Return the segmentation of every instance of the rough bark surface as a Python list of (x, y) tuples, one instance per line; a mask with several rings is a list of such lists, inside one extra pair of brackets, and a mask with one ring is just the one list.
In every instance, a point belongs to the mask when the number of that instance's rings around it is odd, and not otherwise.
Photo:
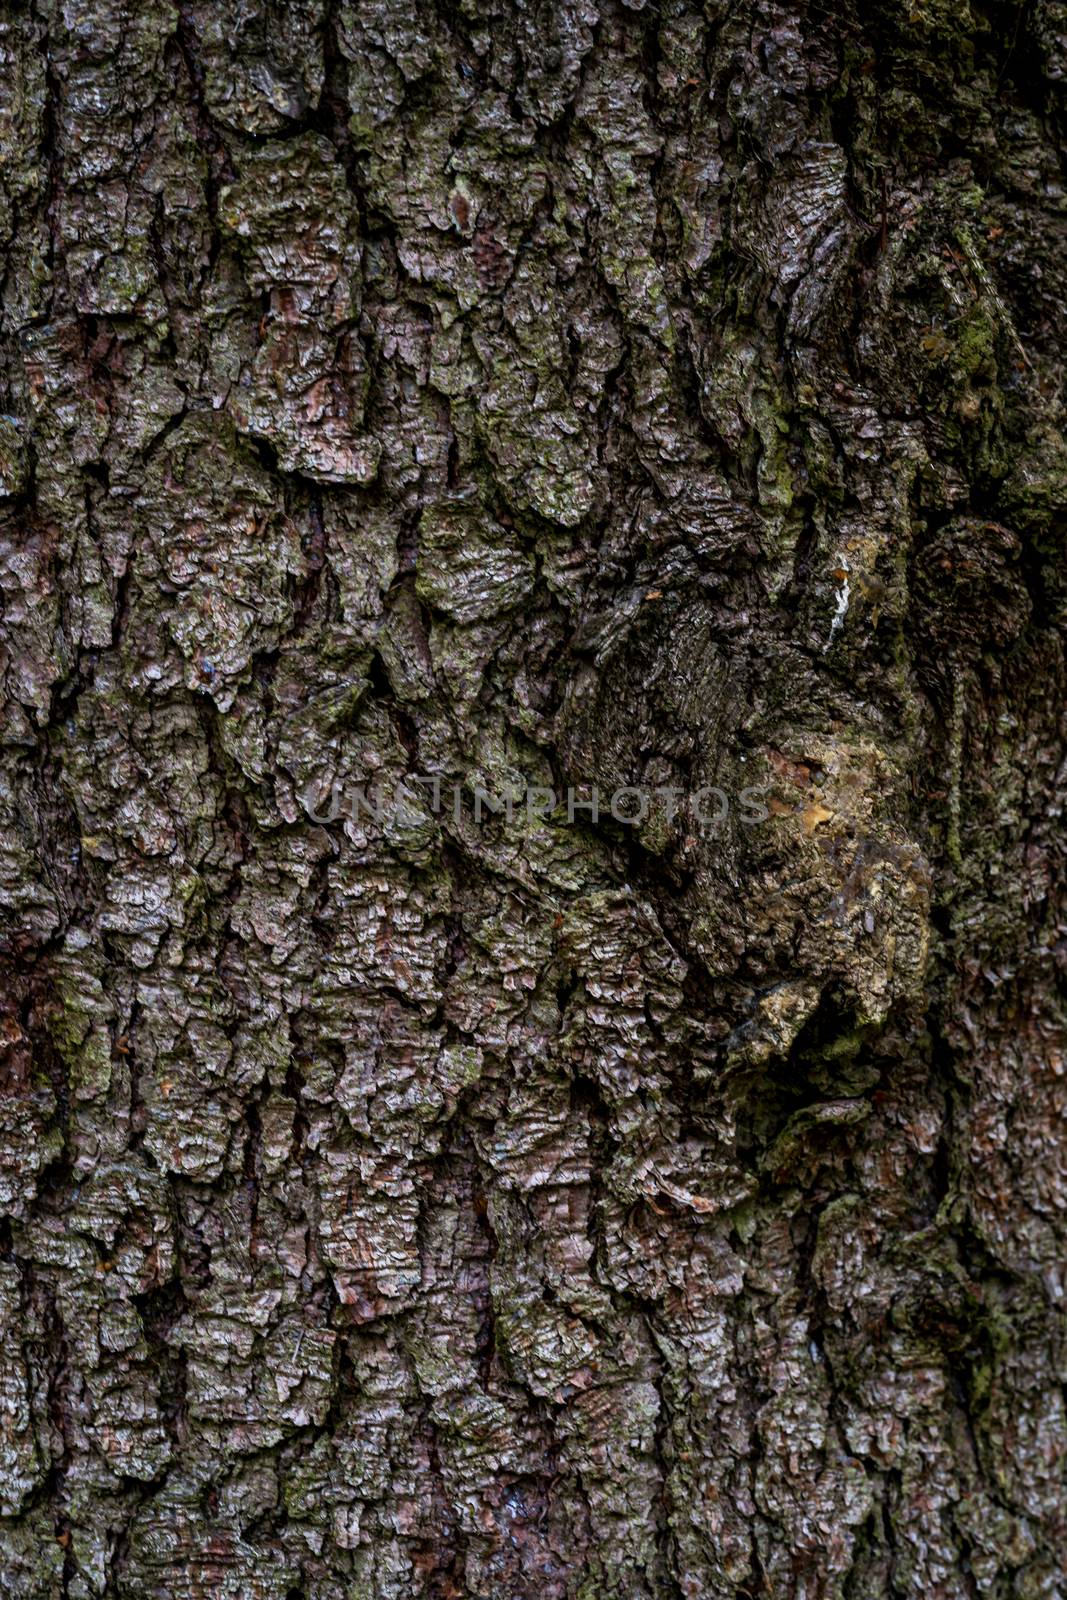
[[(1065, 492), (1059, 340), (1067, 313), (1062, 101), (1067, 9), (1059, 0), (661, 0), (661, 4), (283, 0), (41, 0), (0, 18), (0, 906), (3, 916), (0, 1040), (0, 1591), (23, 1600), (696, 1600), (1064, 1597), (1066, 1099), (1064, 1095)], [(720, 785), (732, 806), (718, 830), (659, 800), (640, 823), (434, 810), (430, 793), (394, 814), (322, 821), (314, 796), (418, 776), (475, 789)], [(762, 786), (768, 818), (747, 825), (733, 797)]]

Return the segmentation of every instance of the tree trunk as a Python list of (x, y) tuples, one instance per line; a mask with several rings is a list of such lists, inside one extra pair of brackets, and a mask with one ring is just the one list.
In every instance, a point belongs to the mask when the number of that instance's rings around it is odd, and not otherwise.
[(1067, 1595), (1064, 1090), (1065, 494), (1059, 339), (1067, 312), (1062, 100), (1067, 7), (1058, 0), (692, 0), (434, 4), (434, 0), (10, 3), (0, 26), (0, 422), (2, 1074), (0, 1116), (0, 1591), (23, 1600), (889, 1600), (1050, 1600)]

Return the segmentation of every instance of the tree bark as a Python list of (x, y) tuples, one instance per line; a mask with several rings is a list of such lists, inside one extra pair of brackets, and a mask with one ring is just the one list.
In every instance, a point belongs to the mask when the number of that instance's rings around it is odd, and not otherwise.
[(1063, 102), (1067, 9), (1059, 0), (693, 0), (435, 4), (433, 0), (99, 0), (92, 6), (11, 0), (0, 25), (0, 581), (1, 593), (0, 1590), (21, 1600), (890, 1600), (1052, 1600), (1067, 1593), (1064, 1076), (1065, 532), (1060, 338), (1067, 314)]

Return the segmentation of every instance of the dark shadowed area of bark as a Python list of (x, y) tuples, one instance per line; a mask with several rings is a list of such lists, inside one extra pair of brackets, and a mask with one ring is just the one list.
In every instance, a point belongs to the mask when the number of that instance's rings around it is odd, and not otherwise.
[[(1060, 396), (1067, 294), (1063, 101), (1067, 8), (1060, 0), (544, 0), (8, 1), (0, 36), (0, 1592), (24, 1600), (1053, 1600), (1067, 1595), (1064, 731), (1067, 461)], [(476, 791), (662, 789), (640, 819), (472, 811)], [(409, 780), (403, 807), (323, 821), (325, 800)], [(729, 800), (721, 827), (701, 826), (694, 795), (716, 785)], [(765, 819), (745, 817), (743, 789), (762, 791)]]

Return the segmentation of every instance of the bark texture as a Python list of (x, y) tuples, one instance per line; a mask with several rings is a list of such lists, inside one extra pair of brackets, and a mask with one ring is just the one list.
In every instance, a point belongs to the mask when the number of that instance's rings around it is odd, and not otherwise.
[[(1064, 1095), (1065, 493), (1059, 342), (1067, 312), (1062, 100), (1067, 6), (1014, 0), (544, 0), (186, 0), (9, 0), (0, 19), (0, 907), (3, 917), (0, 1041), (0, 1591), (23, 1600), (854, 1600), (1054, 1600), (1067, 1594)], [(405, 809), (322, 824), (311, 796), (420, 774), (451, 787), (722, 787), (733, 803), (719, 830), (660, 800), (640, 822)], [(746, 826), (732, 797), (764, 785), (769, 817)]]

